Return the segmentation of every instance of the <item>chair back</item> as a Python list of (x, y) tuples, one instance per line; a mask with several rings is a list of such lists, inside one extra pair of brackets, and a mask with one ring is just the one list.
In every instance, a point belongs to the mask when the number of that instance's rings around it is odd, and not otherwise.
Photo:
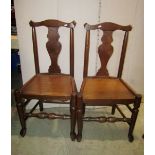
[(38, 51), (38, 47), (36, 31), (36, 27), (40, 27), (43, 26), (48, 28), (48, 32), (47, 36), (48, 40), (46, 44), (46, 48), (50, 57), (51, 63), (50, 67), (49, 65), (48, 73), (52, 74), (53, 73), (61, 73), (61, 70), (59, 65), (58, 64), (58, 57), (61, 51), (62, 46), (59, 40), (59, 31), (58, 33), (59, 27), (65, 27), (70, 29), (70, 75), (74, 77), (74, 27), (76, 26), (76, 22), (74, 21), (73, 21), (70, 23), (63, 22), (58, 20), (54, 20), (50, 19), (51, 20), (46, 20), (39, 22), (30, 21), (30, 23), (29, 23), (32, 28), (32, 32), (33, 48), (34, 53), (35, 69), (36, 74), (39, 74), (40, 72), (39, 62)]
[(109, 73), (107, 67), (108, 62), (111, 57), (113, 53), (113, 47), (111, 44), (113, 40), (113, 36), (112, 36), (114, 31), (119, 30), (124, 31), (124, 38), (123, 38), (121, 54), (120, 58), (118, 71), (117, 76), (119, 79), (122, 75), (122, 74), (124, 62), (126, 51), (127, 44), (128, 40), (128, 35), (132, 28), (131, 25), (125, 26), (124, 26), (109, 22), (105, 22), (95, 25), (90, 25), (86, 23), (85, 22), (84, 26), (86, 30), (85, 46), (84, 63), (83, 77), (89, 76), (88, 75), (88, 71), (89, 57), (90, 39), (90, 30), (99, 30), (103, 31), (103, 35), (101, 38), (101, 45), (99, 45), (98, 49), (99, 59), (100, 57), (101, 66), (98, 71), (97, 70), (96, 76), (109, 76)]

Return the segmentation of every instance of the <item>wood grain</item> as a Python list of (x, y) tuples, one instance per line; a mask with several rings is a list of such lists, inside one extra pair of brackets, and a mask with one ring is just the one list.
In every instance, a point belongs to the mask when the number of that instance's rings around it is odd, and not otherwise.
[(38, 74), (22, 89), (22, 93), (26, 95), (30, 95), (47, 96), (71, 96), (72, 90), (72, 81), (71, 83), (72, 78), (69, 76), (50, 75), (46, 75)]
[(119, 79), (115, 79), (103, 78), (105, 79), (97, 78), (87, 78), (85, 81), (85, 86), (83, 92), (83, 99), (134, 99), (135, 97), (126, 87)]
[(58, 32), (58, 28), (56, 27), (52, 28), (54, 27), (48, 27), (48, 33), (47, 38), (48, 36), (48, 42), (46, 43), (46, 47), (51, 60), (51, 65), (49, 67), (48, 72), (51, 73), (60, 73), (61, 71), (61, 70), (58, 64), (58, 57), (60, 53), (62, 46), (60, 42), (59, 41), (59, 37), (60, 37)]
[(107, 69), (107, 65), (109, 60), (112, 55), (113, 51), (113, 48), (111, 44), (113, 40), (112, 35), (112, 31), (104, 31), (103, 35), (101, 39), (102, 43), (99, 47), (98, 50), (99, 57), (101, 62), (101, 67), (98, 71), (96, 75), (99, 76), (109, 76), (109, 73)]

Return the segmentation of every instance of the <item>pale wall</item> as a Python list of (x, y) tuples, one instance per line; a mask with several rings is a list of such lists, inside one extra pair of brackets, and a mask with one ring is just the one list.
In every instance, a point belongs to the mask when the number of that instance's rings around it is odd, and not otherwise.
[(114, 1), (116, 0), (102, 0), (102, 8), (101, 19), (104, 21), (110, 21), (126, 25), (131, 24), (133, 28), (131, 32), (130, 32), (128, 45), (125, 63), (124, 67), (123, 78), (139, 93), (144, 94), (144, 7), (143, 0), (120, 0)]
[[(99, 5), (97, 0), (35, 0), (15, 0), (15, 5), (16, 15), (18, 36), (21, 61), (21, 65), (23, 80), (24, 83), (35, 73), (34, 66), (33, 51), (31, 35), (31, 29), (29, 25), (30, 20), (38, 21), (52, 18), (69, 22), (73, 20), (77, 21), (77, 25), (75, 29), (75, 80), (76, 80), (78, 89), (79, 89), (82, 81), (84, 48), (85, 32), (83, 26), (84, 23), (87, 22), (91, 24), (96, 24), (98, 20), (98, 7)], [(130, 24), (134, 27), (131, 33), (130, 33), (125, 65), (123, 74), (123, 78), (139, 93), (144, 93), (144, 86), (143, 82), (144, 78), (143, 73), (143, 42), (144, 38), (143, 27), (143, 0), (102, 0), (101, 17), (101, 22), (108, 21), (114, 22), (125, 25)], [(50, 61), (47, 54), (45, 46), (46, 40), (47, 31), (48, 30), (44, 29), (38, 33), (38, 37), (44, 35), (46, 38), (37, 40), (44, 44), (39, 46), (40, 54), (41, 71), (47, 71)], [(61, 52), (62, 54), (59, 58), (60, 66), (62, 67), (62, 71), (67, 72), (69, 71), (68, 65), (69, 59), (68, 60), (69, 50), (68, 41), (69, 36), (64, 36), (66, 37), (60, 38), (64, 48)], [(91, 47), (91, 52), (89, 74), (92, 75), (96, 72), (96, 63), (99, 65), (99, 61), (96, 62), (96, 35), (93, 31), (92, 35), (94, 39), (90, 41), (93, 43)], [(110, 62), (116, 62), (118, 59), (118, 53), (114, 51), (112, 58), (108, 65), (109, 70), (110, 68), (110, 73), (116, 74), (115, 69), (113, 69), (113, 63), (110, 64)], [(60, 34), (67, 34), (67, 31), (60, 29)], [(116, 45), (116, 49), (119, 49), (119, 43), (115, 42), (112, 44)], [(113, 57), (116, 56), (116, 59)]]

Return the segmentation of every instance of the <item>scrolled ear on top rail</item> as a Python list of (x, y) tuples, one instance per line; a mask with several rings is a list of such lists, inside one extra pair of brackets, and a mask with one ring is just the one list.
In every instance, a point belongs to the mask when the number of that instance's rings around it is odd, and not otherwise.
[(33, 27), (45, 26), (48, 27), (63, 27), (74, 28), (76, 26), (76, 22), (74, 21), (73, 21), (69, 23), (64, 22), (57, 20), (47, 19), (49, 20), (45, 20), (40, 22), (35, 22), (31, 20), (29, 23), (30, 26)]
[(123, 26), (115, 23), (109, 22), (105, 22), (103, 23), (102, 23), (94, 25), (90, 25), (87, 23), (84, 24), (84, 28), (87, 30), (93, 30), (100, 29), (104, 31), (113, 31), (118, 30), (127, 31), (131, 31), (132, 30), (132, 26), (131, 25)]

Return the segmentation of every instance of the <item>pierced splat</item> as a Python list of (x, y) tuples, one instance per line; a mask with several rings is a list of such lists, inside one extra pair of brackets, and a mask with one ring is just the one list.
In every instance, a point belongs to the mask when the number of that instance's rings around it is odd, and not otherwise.
[(48, 36), (47, 34), (48, 42), (46, 43), (46, 47), (51, 60), (51, 65), (49, 67), (48, 72), (51, 73), (61, 73), (61, 70), (58, 64), (58, 57), (60, 53), (62, 47), (60, 42), (59, 41), (59, 36), (60, 38), (58, 31), (58, 27), (48, 27)]
[(113, 40), (112, 36), (112, 32), (114, 31), (104, 31), (104, 33), (101, 39), (102, 43), (98, 48), (98, 52), (101, 63), (101, 66), (96, 75), (99, 76), (109, 76), (109, 73), (107, 69), (107, 64), (113, 52), (113, 46), (111, 44)]

